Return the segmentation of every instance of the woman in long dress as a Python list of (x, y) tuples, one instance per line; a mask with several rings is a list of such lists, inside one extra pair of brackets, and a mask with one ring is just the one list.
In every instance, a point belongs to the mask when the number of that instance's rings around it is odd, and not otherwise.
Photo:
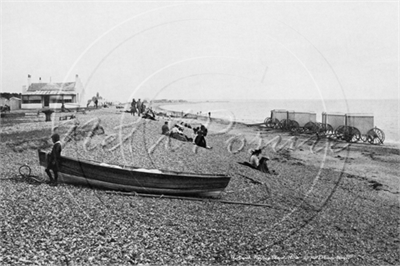
[(261, 153), (261, 149), (257, 149), (253, 151), (252, 152), (250, 158), (250, 164), (255, 168), (262, 172), (267, 173), (271, 173), (269, 170), (267, 163), (267, 161), (270, 159), (267, 157), (260, 157)]
[(198, 146), (203, 147), (209, 149), (211, 149), (211, 147), (206, 144), (205, 136), (207, 136), (208, 131), (206, 127), (203, 125), (201, 125), (200, 129), (196, 132), (195, 143)]

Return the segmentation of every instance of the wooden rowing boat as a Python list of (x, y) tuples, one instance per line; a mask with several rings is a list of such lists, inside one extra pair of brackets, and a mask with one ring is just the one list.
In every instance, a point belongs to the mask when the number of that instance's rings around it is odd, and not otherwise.
[[(133, 191), (141, 193), (163, 194), (208, 197), (219, 197), (229, 183), (231, 177), (220, 174), (204, 174), (186, 173), (162, 170), (154, 169), (145, 169), (100, 163), (96, 163), (85, 160), (62, 156), (59, 174), (59, 182), (80, 185), (84, 185), (98, 188), (125, 191)], [(47, 167), (47, 153), (41, 150), (38, 150), (40, 166)]]

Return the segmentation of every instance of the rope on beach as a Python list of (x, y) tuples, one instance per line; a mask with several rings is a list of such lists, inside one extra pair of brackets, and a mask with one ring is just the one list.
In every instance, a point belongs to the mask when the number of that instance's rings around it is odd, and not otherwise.
[(256, 184), (264, 184), (264, 183), (249, 177), (241, 174), (239, 172), (238, 176), (239, 175), (249, 180), (253, 183)]
[(23, 165), (19, 167), (19, 172), (20, 176), (26, 179), (28, 179), (34, 181), (38, 183), (43, 183), (45, 182), (44, 178), (35, 175), (31, 175), (31, 169), (27, 164), (23, 164)]

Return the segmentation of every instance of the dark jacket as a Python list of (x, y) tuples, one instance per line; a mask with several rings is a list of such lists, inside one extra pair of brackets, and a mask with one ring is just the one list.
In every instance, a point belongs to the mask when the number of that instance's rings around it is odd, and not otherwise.
[(169, 129), (168, 125), (164, 124), (162, 127), (162, 134), (167, 135), (169, 133)]
[(207, 137), (208, 130), (203, 125), (197, 132), (197, 134), (195, 140), (195, 144), (198, 146), (202, 147), (207, 148), (205, 137), (206, 135)]
[(60, 160), (62, 148), (61, 149), (61, 144), (60, 142), (56, 142), (53, 146), (52, 150), (48, 155), (48, 166), (47, 168), (55, 170), (59, 170), (60, 166)]

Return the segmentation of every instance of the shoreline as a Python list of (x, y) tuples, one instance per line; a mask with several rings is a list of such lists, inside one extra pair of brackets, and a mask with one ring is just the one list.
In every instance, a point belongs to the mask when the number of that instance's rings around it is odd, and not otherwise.
[[(398, 127), (393, 121), (397, 121), (399, 118), (397, 112), (395, 112), (397, 105), (393, 99), (389, 105), (380, 100), (360, 100), (354, 99), (348, 103), (345, 101), (329, 100), (323, 108), (320, 104), (312, 103), (312, 101), (305, 101), (310, 105), (301, 106), (302, 100), (295, 100), (287, 102), (276, 100), (270, 100), (254, 101), (254, 104), (249, 105), (249, 101), (228, 101), (228, 103), (215, 104), (203, 102), (200, 106), (196, 105), (188, 104), (182, 109), (178, 106), (174, 106), (173, 110), (181, 111), (192, 110), (192, 114), (200, 111), (204, 112), (208, 110), (216, 112), (213, 116), (234, 120), (246, 123), (252, 123), (263, 122), (266, 118), (270, 116), (270, 111), (277, 109), (295, 110), (301, 112), (312, 112), (316, 114), (316, 122), (323, 122), (322, 113), (335, 113), (339, 112), (343, 114), (358, 114), (360, 113), (373, 115), (372, 122), (368, 122), (368, 128), (359, 128), (362, 134), (366, 134), (368, 130), (376, 127), (382, 130), (386, 136), (385, 144), (396, 145), (400, 147), (400, 137)], [(163, 109), (168, 109), (168, 107)]]
[[(175, 116), (174, 118), (179, 118), (186, 119), (182, 117), (182, 112), (170, 110), (165, 108), (160, 107), (169, 103), (155, 103), (157, 104), (152, 104), (152, 106), (156, 112), (166, 113), (167, 114), (169, 113)], [(355, 145), (370, 145), (376, 147), (380, 146), (381, 147), (385, 147), (389, 149), (397, 149), (400, 153), (400, 142), (392, 141), (388, 141), (386, 139), (383, 145), (376, 145), (360, 142), (352, 144)], [(233, 121), (233, 123), (242, 125), (247, 126), (260, 126), (261, 129), (265, 123), (262, 121), (254, 123), (249, 123), (241, 121)], [(223, 118), (213, 118), (212, 116), (211, 120), (218, 122), (225, 123), (230, 123), (232, 122), (228, 120)], [(192, 115), (196, 115), (194, 116), (199, 117), (202, 119), (208, 120), (209, 117), (206, 115), (201, 115), (190, 113), (188, 114)], [(183, 102), (185, 103), (173, 103), (170, 105), (188, 104), (192, 104), (188, 102)], [(193, 102), (193, 104), (200, 103), (205, 103), (203, 102)]]

